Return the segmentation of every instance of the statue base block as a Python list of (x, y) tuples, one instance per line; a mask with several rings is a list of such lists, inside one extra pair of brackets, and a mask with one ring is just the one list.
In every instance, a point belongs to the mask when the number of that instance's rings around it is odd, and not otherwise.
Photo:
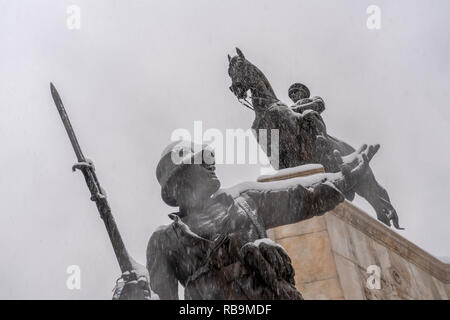
[[(349, 202), (345, 201), (334, 209), (321, 216), (297, 223), (267, 230), (269, 237), (283, 246), (291, 257), (295, 271), (296, 286), (305, 299), (334, 299), (357, 300), (373, 299), (377, 300), (404, 299), (450, 299), (450, 264), (444, 263), (387, 227)], [(274, 181), (287, 176), (282, 173), (264, 177), (265, 181)], [(303, 174), (311, 169), (298, 167), (299, 174)], [(380, 271), (379, 276), (372, 274), (374, 268)]]

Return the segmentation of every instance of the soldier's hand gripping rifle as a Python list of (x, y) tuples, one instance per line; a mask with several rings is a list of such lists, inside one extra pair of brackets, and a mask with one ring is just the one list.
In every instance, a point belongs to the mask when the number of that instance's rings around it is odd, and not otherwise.
[[(105, 193), (100, 184), (95, 172), (95, 169), (92, 162), (84, 157), (77, 139), (61, 99), (56, 89), (52, 83), (50, 83), (50, 87), (52, 96), (64, 125), (77, 158), (78, 163), (72, 167), (74, 172), (77, 168), (82, 172), (91, 195), (91, 200), (95, 202), (101, 218), (104, 222), (118, 262), (121, 270), (122, 274), (136, 274), (137, 265), (129, 255), (126, 249), (113, 216)], [(136, 298), (142, 297), (142, 295), (137, 292), (132, 295)], [(144, 286), (148, 286), (146, 282)], [(139, 280), (137, 279), (129, 279), (132, 280)]]

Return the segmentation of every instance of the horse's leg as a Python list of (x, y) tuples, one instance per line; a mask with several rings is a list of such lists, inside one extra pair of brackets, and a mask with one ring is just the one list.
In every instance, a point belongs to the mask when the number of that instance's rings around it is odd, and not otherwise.
[(361, 182), (356, 186), (356, 193), (366, 199), (371, 205), (375, 210), (377, 215), (377, 219), (389, 226), (391, 225), (390, 221), (391, 219), (394, 225), (397, 229), (401, 229), (398, 222), (398, 217), (396, 211), (392, 205), (389, 196), (387, 192), (376, 180), (372, 171), (369, 167), (367, 171), (362, 178)]

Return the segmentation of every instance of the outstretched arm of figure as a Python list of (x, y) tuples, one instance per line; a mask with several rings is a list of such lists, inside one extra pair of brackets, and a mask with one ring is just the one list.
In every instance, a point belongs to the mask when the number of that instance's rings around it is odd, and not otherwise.
[(149, 241), (147, 249), (147, 267), (150, 279), (150, 286), (153, 292), (157, 293), (161, 300), (178, 300), (178, 281), (175, 276), (165, 248), (164, 248), (167, 244), (164, 228), (154, 232)]
[(250, 197), (255, 201), (258, 208), (258, 212), (263, 222), (266, 229), (297, 222), (322, 214), (332, 209), (344, 200), (344, 194), (353, 189), (365, 172), (371, 159), (378, 150), (379, 146), (366, 146), (366, 145), (357, 150), (353, 155), (342, 158), (338, 152), (334, 153), (341, 166), (341, 172), (318, 174), (313, 176), (298, 178), (275, 182), (259, 183), (245, 192)]
[(320, 114), (321, 113), (325, 110), (325, 105), (323, 99), (319, 97), (314, 97), (312, 98), (304, 99), (303, 98), (304, 102), (300, 101), (290, 109), (297, 113), (302, 113), (306, 110), (311, 110), (315, 111)]

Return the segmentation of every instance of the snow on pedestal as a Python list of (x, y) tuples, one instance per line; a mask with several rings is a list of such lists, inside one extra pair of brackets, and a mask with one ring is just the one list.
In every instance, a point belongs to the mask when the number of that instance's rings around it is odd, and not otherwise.
[(257, 180), (259, 182), (267, 182), (284, 180), (299, 177), (303, 177), (308, 176), (319, 173), (324, 173), (324, 167), (320, 164), (309, 164), (305, 165), (289, 168), (278, 170), (275, 174), (265, 175), (260, 176)]

